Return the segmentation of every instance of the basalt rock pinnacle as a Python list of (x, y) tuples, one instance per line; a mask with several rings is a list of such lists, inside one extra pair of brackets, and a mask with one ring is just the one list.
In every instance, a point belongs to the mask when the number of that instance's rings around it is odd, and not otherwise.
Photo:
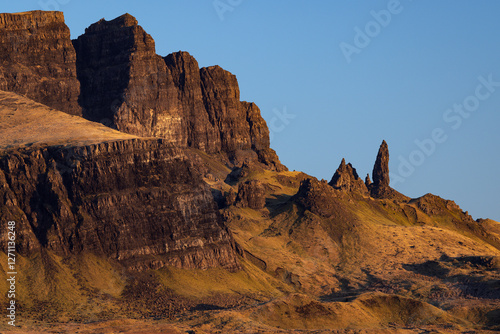
[(405, 202), (411, 200), (408, 197), (398, 192), (390, 187), (389, 166), (389, 151), (387, 142), (384, 140), (380, 146), (374, 166), (372, 175), (373, 179), (373, 183), (369, 187), (370, 192), (372, 197), (382, 199), (391, 199), (403, 201)]
[(379, 188), (384, 187), (388, 187), (390, 183), (389, 170), (389, 153), (388, 146), (385, 140), (384, 140), (381, 145), (379, 149), (374, 167), (372, 172), (374, 188), (375, 187)]
[(218, 66), (200, 68), (196, 60), (187, 52), (176, 52), (163, 58), (156, 54), (154, 40), (137, 22), (132, 16), (126, 14), (111, 21), (102, 20), (90, 26), (83, 35), (74, 41), (77, 57), (78, 76), (82, 84), (80, 102), (83, 107), (85, 117), (93, 121), (104, 122), (110, 126), (126, 133), (143, 136), (164, 138), (178, 147), (193, 147), (212, 154), (226, 153), (230, 161), (240, 151), (256, 151), (256, 159), (275, 170), (284, 170), (275, 152), (269, 148), (269, 130), (256, 104), (241, 101), (237, 79), (234, 75)]

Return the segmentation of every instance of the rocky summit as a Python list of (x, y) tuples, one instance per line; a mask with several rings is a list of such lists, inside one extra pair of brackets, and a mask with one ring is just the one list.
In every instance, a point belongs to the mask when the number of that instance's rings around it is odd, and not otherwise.
[[(241, 101), (237, 77), (217, 65), (201, 68), (193, 56), (181, 51), (163, 57), (156, 54), (154, 40), (129, 13), (109, 21), (101, 20), (89, 26), (83, 35), (72, 41), (62, 13), (37, 11), (0, 15), (0, 222), (15, 222), (18, 333), (410, 333), (491, 333), (500, 331), (500, 223), (487, 218), (475, 220), (454, 202), (429, 193), (412, 199), (390, 187), (388, 142), (382, 141), (371, 174), (362, 181), (355, 167), (343, 158), (329, 183), (298, 171), (289, 171), (270, 147), (268, 128), (255, 103)], [(9, 286), (9, 230), (3, 227), (0, 231), (0, 287), (8, 292)], [(11, 305), (7, 294), (0, 295), (0, 303), (4, 311)], [(0, 323), (0, 332), (12, 330)]]

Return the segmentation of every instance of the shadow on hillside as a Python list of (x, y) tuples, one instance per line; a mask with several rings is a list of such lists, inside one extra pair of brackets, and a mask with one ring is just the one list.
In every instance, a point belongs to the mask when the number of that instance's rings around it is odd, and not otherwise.
[(227, 309), (227, 308), (211, 304), (198, 304), (190, 309), (190, 311), (205, 311), (222, 310)]
[(429, 261), (419, 264), (412, 264), (404, 265), (405, 269), (420, 275), (437, 278), (442, 280), (451, 288), (457, 289), (462, 297), (496, 300), (500, 299), (500, 264), (499, 259), (495, 257), (477, 256), (469, 256), (465, 257), (457, 257), (455, 258), (443, 257), (437, 261)]

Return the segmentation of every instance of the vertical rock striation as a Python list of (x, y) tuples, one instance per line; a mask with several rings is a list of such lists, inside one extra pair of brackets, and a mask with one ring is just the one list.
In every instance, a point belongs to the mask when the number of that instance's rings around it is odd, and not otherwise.
[(70, 37), (70, 32), (64, 21), (63, 12), (53, 12), (33, 11), (22, 13), (8, 14), (4, 13), (0, 14), (0, 90), (11, 91), (28, 97), (47, 106), (75, 115), (81, 115), (81, 109), (78, 103), (80, 88), (76, 73), (76, 55)]
[(269, 148), (269, 130), (256, 104), (241, 101), (237, 78), (217, 65), (200, 69), (196, 60), (186, 52), (177, 52), (163, 58), (156, 53), (154, 40), (138, 23), (135, 18), (127, 14), (110, 21), (102, 20), (88, 27), (83, 35), (72, 42), (62, 12), (33, 11), (15, 14), (0, 14), (0, 89), (15, 92), (56, 109), (97, 121), (124, 132), (140, 136), (163, 138), (177, 147), (193, 147), (212, 154), (222, 154), (234, 164), (239, 164), (242, 156), (252, 156), (272, 170), (286, 170), (273, 150)]
[[(156, 268), (166, 265), (193, 268), (223, 267), (230, 269), (239, 269), (233, 238), (221, 220), (211, 193), (183, 149), (192, 147), (223, 158), (229, 164), (240, 166), (245, 162), (258, 161), (273, 170), (286, 170), (273, 150), (269, 148), (269, 130), (256, 104), (241, 101), (237, 78), (217, 65), (200, 69), (196, 60), (186, 52), (179, 52), (163, 57), (156, 54), (154, 41), (131, 15), (126, 14), (111, 21), (102, 20), (88, 27), (83, 35), (72, 42), (62, 13), (35, 11), (18, 14), (0, 14), (0, 89), (16, 92), (53, 108), (103, 123), (118, 130), (151, 139), (124, 140), (88, 145), (35, 147), (4, 152), (0, 156), (0, 198), (7, 204), (0, 209), (0, 219), (14, 219), (20, 222), (19, 252), (29, 254), (41, 248), (47, 248), (63, 255), (81, 252), (95, 252), (114, 258), (135, 269)], [(249, 187), (241, 196), (251, 207), (260, 208), (266, 205), (262, 187)], [(6, 237), (0, 233), (0, 244)], [(252, 192), (258, 190), (258, 199)]]

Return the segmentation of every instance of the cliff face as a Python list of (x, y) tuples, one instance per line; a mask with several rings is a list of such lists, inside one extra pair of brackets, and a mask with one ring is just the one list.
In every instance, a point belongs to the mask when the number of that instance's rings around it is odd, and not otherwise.
[(267, 126), (255, 104), (240, 101), (239, 87), (235, 76), (217, 66), (199, 69), (197, 61), (186, 52), (177, 52), (162, 58), (156, 54), (154, 40), (137, 24), (137, 20), (130, 15), (126, 14), (110, 22), (102, 20), (87, 28), (85, 34), (74, 41), (77, 57), (78, 76), (81, 83), (81, 91), (80, 102), (83, 108), (85, 117), (93, 121), (106, 122), (111, 126), (121, 131), (142, 136), (151, 136), (164, 138), (179, 147), (193, 147), (209, 153), (226, 153), (232, 161), (238, 151), (255, 151), (259, 160), (273, 169), (284, 170), (275, 153), (269, 147), (269, 132)]
[(72, 43), (62, 12), (33, 11), (19, 14), (0, 14), (0, 90), (13, 91), (58, 110), (84, 117), (133, 135), (163, 138), (177, 147), (193, 147), (213, 154), (224, 153), (232, 163), (238, 163), (242, 151), (253, 154), (257, 160), (275, 170), (285, 170), (274, 151), (269, 148), (269, 130), (256, 104), (240, 101), (239, 87), (235, 76), (217, 66), (200, 69), (196, 60), (186, 52), (177, 52), (163, 58), (156, 54), (154, 40), (138, 23), (135, 18), (127, 14), (110, 21), (101, 20), (87, 28), (84, 34)]
[[(167, 265), (189, 268), (223, 267), (232, 270), (239, 268), (232, 237), (220, 218), (210, 192), (193, 166), (181, 151), (168, 145), (162, 140), (150, 140), (132, 139), (78, 147), (51, 147), (10, 151), (0, 157), (0, 196), (4, 201), (0, 214), (2, 220), (16, 220), (18, 224), (18, 251), (22, 254), (29, 254), (43, 247), (62, 255), (84, 252), (92, 252), (116, 259), (132, 269), (158, 268)], [(6, 235), (1, 236), (2, 247), (6, 247)]]
[(77, 102), (80, 91), (80, 86), (76, 76), (76, 55), (70, 37), (69, 28), (65, 25), (63, 14), (59, 12), (50, 12), (35, 11), (26, 13), (8, 14), (0, 14), (0, 90), (12, 91), (25, 96), (56, 109), (75, 115), (81, 115), (81, 109)]

